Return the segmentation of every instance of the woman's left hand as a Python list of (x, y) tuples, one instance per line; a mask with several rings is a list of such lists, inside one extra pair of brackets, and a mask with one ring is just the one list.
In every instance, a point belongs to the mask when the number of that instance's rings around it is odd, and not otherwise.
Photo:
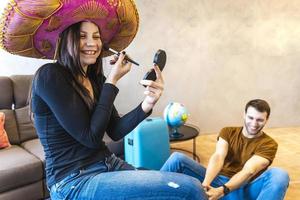
[(164, 83), (161, 71), (157, 65), (154, 65), (153, 68), (155, 71), (157, 79), (155, 81), (149, 80), (141, 80), (140, 83), (141, 84), (147, 87), (146, 88), (144, 92), (144, 93), (146, 96), (143, 102), (142, 103), (142, 108), (145, 113), (148, 113), (154, 106), (161, 96), (163, 92), (164, 88)]

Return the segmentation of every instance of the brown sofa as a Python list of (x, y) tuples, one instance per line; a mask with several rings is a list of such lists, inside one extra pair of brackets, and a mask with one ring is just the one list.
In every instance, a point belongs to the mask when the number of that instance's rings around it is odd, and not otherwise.
[[(28, 96), (33, 75), (15, 75), (10, 77), (6, 77), (0, 76), (0, 112), (4, 112), (6, 116), (5, 123), (5, 128), (12, 146), (4, 149), (0, 149), (0, 200), (13, 200), (22, 199), (31, 200), (44, 199), (50, 196), (45, 183), (44, 160), (44, 152), (36, 133), (34, 126), (29, 117)], [(114, 142), (105, 135), (105, 140), (110, 150), (117, 155), (122, 157), (124, 153), (123, 146), (123, 141)]]

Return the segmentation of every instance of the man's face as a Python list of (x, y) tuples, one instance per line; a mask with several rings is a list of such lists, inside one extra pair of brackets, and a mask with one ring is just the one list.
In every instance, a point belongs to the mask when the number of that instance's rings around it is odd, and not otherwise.
[(256, 108), (249, 106), (244, 116), (244, 127), (249, 135), (254, 136), (258, 134), (263, 128), (267, 122), (267, 112), (260, 112), (255, 109)]

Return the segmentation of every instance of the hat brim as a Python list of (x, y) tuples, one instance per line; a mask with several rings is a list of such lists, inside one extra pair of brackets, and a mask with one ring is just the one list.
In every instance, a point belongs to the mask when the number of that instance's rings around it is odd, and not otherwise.
[[(0, 34), (0, 47), (13, 54), (27, 57), (51, 59), (54, 58), (56, 43), (60, 34), (69, 26), (78, 22), (87, 20), (96, 24), (100, 30), (102, 42), (115, 50), (120, 51), (126, 48), (133, 40), (137, 32), (139, 24), (139, 18), (137, 10), (133, 0), (54, 0), (39, 0), (35, 2), (31, 0), (11, 0), (6, 9), (1, 19), (0, 24), (1, 31)], [(110, 55), (110, 52), (104, 51), (101, 55), (104, 57)]]

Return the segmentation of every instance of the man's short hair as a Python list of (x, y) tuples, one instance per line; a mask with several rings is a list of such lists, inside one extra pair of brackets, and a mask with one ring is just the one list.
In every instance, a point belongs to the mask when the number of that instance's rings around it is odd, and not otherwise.
[(265, 100), (259, 99), (255, 99), (250, 101), (246, 104), (245, 111), (246, 114), (248, 107), (250, 107), (250, 106), (256, 109), (257, 111), (262, 112), (266, 112), (267, 114), (267, 118), (268, 120), (271, 110), (269, 105)]

